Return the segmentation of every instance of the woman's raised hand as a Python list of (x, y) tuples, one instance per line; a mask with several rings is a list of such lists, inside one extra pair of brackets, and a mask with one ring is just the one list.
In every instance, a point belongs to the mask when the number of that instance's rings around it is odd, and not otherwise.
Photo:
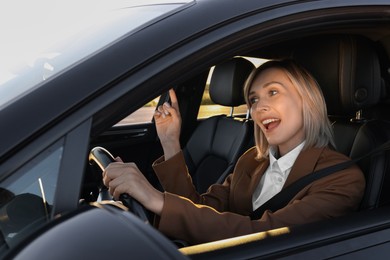
[(169, 93), (171, 104), (167, 102), (159, 106), (155, 112), (154, 116), (157, 132), (164, 151), (165, 161), (171, 157), (180, 151), (180, 144), (179, 137), (180, 139), (181, 122), (181, 118), (179, 110), (179, 107), (176, 95), (173, 89), (169, 89)]

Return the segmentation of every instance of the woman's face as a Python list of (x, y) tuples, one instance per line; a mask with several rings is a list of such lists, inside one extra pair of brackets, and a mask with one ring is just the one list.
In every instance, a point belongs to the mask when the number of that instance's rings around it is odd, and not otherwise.
[(284, 155), (293, 149), (303, 141), (305, 137), (303, 126), (303, 119), (302, 100), (296, 89), (283, 70), (276, 68), (269, 68), (264, 71), (254, 79), (248, 96), (251, 107), (251, 115), (253, 119), (263, 132), (269, 144), (278, 147), (280, 156)]

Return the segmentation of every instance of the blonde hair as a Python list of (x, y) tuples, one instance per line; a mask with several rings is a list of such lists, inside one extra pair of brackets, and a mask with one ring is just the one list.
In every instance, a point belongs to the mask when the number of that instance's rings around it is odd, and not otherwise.
[[(303, 149), (311, 147), (321, 147), (330, 146), (335, 147), (333, 137), (333, 128), (328, 118), (326, 104), (321, 90), (317, 82), (311, 74), (305, 69), (290, 59), (284, 60), (276, 60), (268, 61), (252, 71), (245, 83), (244, 90), (244, 94), (247, 105), (250, 110), (251, 105), (248, 99), (253, 81), (263, 72), (268, 69), (273, 68), (281, 69), (285, 73), (296, 89), (302, 100), (303, 125), (305, 136), (305, 145)], [(254, 129), (255, 142), (257, 150), (257, 159), (267, 158), (268, 156), (269, 145), (259, 126), (256, 123)]]

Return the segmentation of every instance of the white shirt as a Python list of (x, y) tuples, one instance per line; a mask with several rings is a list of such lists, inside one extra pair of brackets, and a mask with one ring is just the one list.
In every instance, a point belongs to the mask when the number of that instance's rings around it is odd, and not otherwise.
[(303, 142), (286, 154), (278, 159), (275, 158), (277, 151), (274, 147), (270, 147), (269, 152), (269, 156), (270, 164), (261, 179), (252, 196), (252, 200), (253, 210), (254, 210), (261, 206), (275, 195), (280, 192), (287, 178), (296, 159), (303, 148), (305, 142)]

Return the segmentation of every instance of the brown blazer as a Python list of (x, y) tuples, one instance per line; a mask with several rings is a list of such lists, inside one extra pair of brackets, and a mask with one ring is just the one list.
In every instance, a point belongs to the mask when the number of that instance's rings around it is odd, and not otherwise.
[[(212, 185), (207, 192), (201, 195), (196, 192), (186, 166), (182, 151), (165, 162), (163, 158), (156, 160), (153, 167), (165, 191), (164, 196), (164, 206), (161, 215), (155, 224), (158, 229), (167, 236), (184, 240), (192, 244), (207, 242), (282, 227), (302, 224), (344, 215), (357, 209), (364, 193), (365, 183), (364, 175), (358, 167), (354, 166), (318, 180), (308, 185), (293, 198), (287, 206), (275, 212), (266, 211), (259, 220), (251, 220), (249, 216), (252, 211), (252, 194), (269, 164), (269, 160), (255, 161), (256, 149), (252, 147), (240, 158), (232, 174), (228, 176), (223, 184)], [(284, 187), (286, 187), (301, 177), (323, 168), (348, 160), (349, 158), (328, 148), (310, 148), (301, 152), (297, 158), (286, 181)]]

